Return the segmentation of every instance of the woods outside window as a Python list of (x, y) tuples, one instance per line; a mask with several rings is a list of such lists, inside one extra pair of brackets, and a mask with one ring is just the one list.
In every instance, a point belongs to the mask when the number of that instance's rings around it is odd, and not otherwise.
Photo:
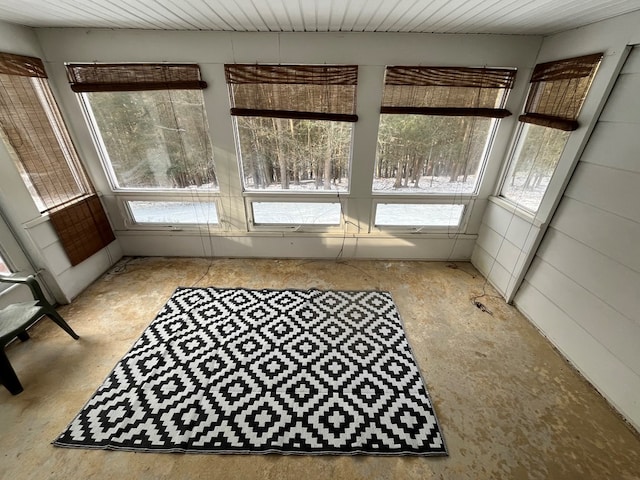
[(207, 85), (201, 80), (199, 66), (189, 64), (71, 64), (66, 66), (72, 91), (82, 94), (104, 162), (115, 189), (151, 190), (217, 189), (217, 180), (201, 90)]
[(602, 57), (601, 53), (538, 64), (534, 69), (531, 79), (531, 84), (523, 114), (518, 118), (523, 124), (501, 189), (501, 195), (524, 209), (534, 213), (538, 210), (571, 132), (579, 127), (577, 119)]
[(235, 117), (244, 189), (249, 191), (346, 192), (349, 188), (352, 122), (357, 121), (356, 104), (357, 66), (336, 65), (255, 65), (234, 64), (224, 65), (231, 103), (231, 114)]
[[(132, 200), (121, 194), (128, 218), (133, 225), (215, 224), (219, 222), (216, 204), (208, 195), (219, 190), (202, 92), (207, 85), (201, 78), (199, 66), (194, 64), (146, 64), (129, 63), (125, 64), (67, 64), (68, 80), (73, 91), (80, 94), (106, 171), (115, 192), (146, 192), (147, 196)], [(158, 192), (165, 192), (163, 198), (158, 198)]]
[[(504, 68), (430, 67), (422, 66), (388, 66), (386, 70), (378, 136), (377, 152), (372, 190), (375, 195), (423, 195), (424, 200), (414, 203), (378, 200), (374, 226), (384, 228), (393, 226), (438, 229), (458, 228), (462, 224), (465, 205), (476, 191), (491, 145), (498, 119), (508, 116), (510, 112), (504, 108), (508, 93), (514, 82), (516, 70)], [(438, 201), (428, 199), (440, 196)]]

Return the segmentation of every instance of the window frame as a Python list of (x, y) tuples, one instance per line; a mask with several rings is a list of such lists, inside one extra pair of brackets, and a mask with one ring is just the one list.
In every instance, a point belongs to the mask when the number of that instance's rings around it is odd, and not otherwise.
[[(448, 204), (461, 199), (475, 199), (479, 195), (500, 125), (499, 120), (512, 115), (506, 107), (510, 94), (514, 87), (518, 69), (514, 67), (462, 67), (440, 66), (400, 66), (386, 65), (382, 103), (378, 122), (380, 126), (383, 114), (390, 115), (398, 114), (455, 117), (489, 118), (491, 121), (479, 162), (474, 185), (470, 191), (431, 192), (427, 191), (386, 191), (374, 190), (375, 173), (370, 187), (372, 196), (379, 201), (379, 197), (413, 197), (428, 199), (449, 199)], [(472, 91), (478, 89), (476, 98), (478, 106), (462, 106), (459, 99), (447, 97), (446, 102), (449, 106), (433, 106), (425, 99), (416, 99), (402, 91), (403, 87), (412, 88), (424, 88), (429, 96), (436, 93), (428, 93), (431, 88), (462, 88)], [(492, 108), (480, 107), (482, 89), (489, 90), (494, 88), (503, 90), (499, 104)], [(371, 227), (375, 228), (375, 210), (372, 216)], [(385, 90), (388, 86), (394, 90), (389, 90), (389, 97), (385, 98)], [(404, 101), (416, 104), (404, 106), (400, 105)], [(376, 165), (378, 161), (378, 147), (376, 147)], [(389, 73), (393, 77), (388, 84)], [(393, 99), (393, 95), (399, 95), (398, 99)]]
[[(146, 193), (129, 192), (116, 195), (118, 208), (123, 220), (125, 228), (129, 230), (147, 231), (151, 230), (160, 231), (199, 231), (204, 232), (221, 231), (223, 222), (222, 206), (219, 195), (214, 195), (210, 194), (206, 195), (199, 194), (195, 195), (180, 193), (175, 193), (167, 194), (163, 192)], [(137, 222), (128, 203), (133, 201), (152, 202), (168, 202), (213, 203), (215, 206), (218, 223), (180, 223), (158, 222)]]
[[(114, 90), (106, 90), (84, 91), (80, 83), (80, 88), (74, 90), (73, 83), (68, 73), (67, 78), (70, 82), (81, 111), (109, 187), (115, 198), (115, 206), (120, 214), (122, 228), (131, 231), (157, 231), (174, 232), (178, 231), (208, 233), (223, 231), (224, 216), (219, 187), (214, 190), (210, 189), (184, 189), (125, 187), (119, 186), (118, 180), (98, 126), (88, 95), (90, 93), (112, 93), (116, 91), (124, 91), (134, 93), (157, 90), (186, 90), (193, 89), (201, 91), (203, 111), (206, 117), (207, 110), (203, 91), (207, 86), (206, 81), (189, 81), (188, 88), (177, 88), (173, 85), (170, 89), (165, 85), (153, 84), (153, 88), (135, 87), (131, 89), (121, 89), (116, 85)], [(191, 202), (214, 203), (216, 210), (218, 223), (175, 223), (153, 222), (137, 222), (129, 205), (129, 201), (166, 202)], [(152, 62), (140, 62), (132, 65), (147, 67), (157, 66), (168, 67), (189, 67), (192, 71), (197, 70), (200, 76), (200, 68), (198, 64), (183, 63), (159, 64)], [(207, 138), (210, 143), (213, 160), (213, 143), (211, 137), (211, 128), (207, 117)], [(131, 64), (124, 63), (104, 64), (97, 65), (120, 67), (126, 67)], [(79, 65), (70, 63), (66, 66)]]
[[(240, 187), (244, 195), (298, 195), (311, 196), (316, 195), (320, 196), (327, 195), (348, 195), (351, 190), (351, 179), (353, 155), (354, 131), (354, 125), (350, 126), (351, 130), (349, 146), (349, 153), (346, 177), (348, 183), (346, 190), (315, 190), (311, 189), (307, 190), (285, 189), (280, 188), (271, 190), (255, 188), (255, 187), (250, 188), (245, 185), (244, 170), (244, 164), (242, 156), (242, 147), (240, 139), (240, 132), (237, 123), (237, 116), (232, 116), (232, 124), (236, 155), (236, 162), (240, 177)], [(317, 120), (320, 121), (334, 121), (332, 120)]]
[[(345, 213), (347, 202), (346, 198), (333, 192), (328, 192), (324, 194), (315, 194), (314, 196), (304, 195), (298, 192), (294, 192), (283, 194), (280, 192), (273, 192), (266, 194), (257, 194), (250, 192), (243, 195), (246, 219), (248, 223), (249, 232), (289, 232), (314, 233), (344, 233), (345, 229)], [(316, 224), (294, 223), (256, 223), (254, 218), (253, 203), (335, 203), (340, 204), (340, 218), (338, 224)]]
[[(301, 195), (311, 197), (324, 194), (335, 195), (348, 195), (351, 189), (351, 177), (353, 157), (354, 127), (350, 128), (349, 149), (346, 170), (347, 186), (346, 190), (291, 190), (280, 187), (271, 191), (249, 188), (245, 185), (244, 164), (238, 116), (292, 120), (329, 121), (348, 123), (358, 122), (357, 108), (358, 65), (348, 64), (304, 64), (300, 63), (284, 64), (262, 63), (251, 64), (233, 63), (225, 63), (224, 69), (236, 151), (236, 161), (240, 174), (241, 187), (243, 194), (266, 195)], [(251, 208), (247, 216), (248, 225), (255, 225)], [(258, 95), (261, 87), (268, 92), (271, 86), (270, 95)], [(263, 102), (264, 97), (271, 98), (270, 102)]]
[[(532, 210), (524, 205), (520, 202), (505, 196), (503, 192), (505, 185), (508, 180), (510, 170), (519, 157), (521, 151), (526, 140), (526, 131), (529, 125), (536, 125), (523, 122), (518, 122), (511, 146), (506, 156), (507, 160), (502, 168), (495, 193), (495, 197), (517, 209), (530, 218), (536, 218), (539, 211), (546, 197), (553, 178), (565, 155), (565, 151), (571, 137), (571, 132), (567, 132), (569, 133), (562, 152), (558, 158), (546, 189), (542, 196), (537, 210)], [(538, 125), (541, 128), (552, 128), (542, 126)]]
[[(546, 222), (553, 209), (551, 203), (555, 202), (569, 179), (563, 179), (558, 188), (555, 179), (560, 169), (566, 176), (577, 162), (576, 153), (576, 148), (573, 143), (576, 131), (582, 130), (582, 126), (578, 120), (584, 114), (584, 108), (588, 101), (605, 57), (603, 52), (575, 57), (539, 63), (535, 67), (529, 82), (525, 103), (522, 107), (522, 113), (518, 118), (518, 122), (506, 159), (503, 163), (499, 178), (492, 199), (511, 209), (520, 216), (536, 224)], [(531, 124), (537, 125), (543, 128), (554, 128), (541, 123), (524, 120), (530, 113), (526, 111), (527, 107), (531, 102), (530, 97), (538, 87), (533, 77), (540, 67), (583, 59), (593, 59), (597, 57), (598, 61), (592, 65), (591, 79), (581, 104), (574, 118), (568, 118), (556, 117), (562, 122), (567, 122), (567, 128), (557, 128), (569, 132), (562, 152), (558, 158), (554, 169), (536, 212), (503, 195), (504, 186), (508, 179), (509, 171), (518, 157), (525, 139), (524, 132), (526, 125)], [(548, 117), (553, 120), (553, 116)], [(570, 156), (571, 160), (567, 160)]]
[[(483, 149), (483, 153), (477, 173), (477, 178), (473, 190), (466, 192), (457, 192), (453, 191), (449, 193), (439, 192), (417, 192), (387, 191), (373, 190), (373, 182), (376, 176), (372, 179), (371, 190), (372, 197), (383, 196), (404, 196), (409, 197), (414, 196), (422, 198), (427, 198), (446, 197), (454, 199), (467, 198), (475, 198), (478, 196), (485, 174), (493, 146), (499, 127), (500, 118), (493, 118), (487, 138)], [(376, 158), (375, 162), (377, 163), (377, 146), (376, 149)]]
[[(451, 233), (460, 234), (466, 231), (469, 221), (476, 199), (474, 196), (468, 196), (464, 198), (441, 195), (435, 195), (425, 198), (426, 196), (406, 195), (404, 196), (396, 196), (384, 198), (378, 197), (372, 199), (371, 208), (372, 213), (371, 217), (370, 232), (375, 233), (428, 233), (432, 234), (447, 233)], [(424, 225), (376, 225), (377, 208), (379, 204), (404, 204), (427, 205), (463, 205), (463, 210), (460, 217), (460, 223), (456, 226)]]
[[(189, 192), (189, 194), (196, 193), (204, 195), (219, 194), (219, 187), (214, 190), (183, 189), (157, 188), (123, 187), (118, 185), (117, 177), (107, 149), (104, 143), (96, 121), (94, 113), (89, 100), (86, 95), (91, 92), (76, 92), (82, 110), (102, 167), (109, 184), (111, 191), (116, 194), (139, 193), (147, 193), (151, 195), (158, 193), (168, 194)], [(206, 115), (206, 107), (203, 96), (203, 109)], [(210, 127), (207, 133), (210, 143), (211, 141), (209, 133)], [(212, 152), (214, 146), (211, 144)], [(108, 92), (97, 92), (100, 93), (110, 93)]]

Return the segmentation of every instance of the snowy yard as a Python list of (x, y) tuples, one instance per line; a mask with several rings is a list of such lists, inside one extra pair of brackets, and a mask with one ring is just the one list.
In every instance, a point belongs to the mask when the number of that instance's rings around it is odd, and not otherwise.
[[(254, 223), (258, 225), (278, 224), (301, 225), (340, 225), (342, 217), (341, 202), (252, 202), (253, 208)], [(136, 223), (145, 223), (175, 225), (202, 224), (218, 224), (218, 216), (214, 202), (161, 201), (130, 201), (129, 207)], [(422, 204), (400, 203), (377, 203), (376, 226), (457, 226), (464, 209), (464, 204)]]

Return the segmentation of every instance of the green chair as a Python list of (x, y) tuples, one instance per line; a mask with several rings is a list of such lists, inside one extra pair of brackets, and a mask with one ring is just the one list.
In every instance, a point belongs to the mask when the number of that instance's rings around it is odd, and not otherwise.
[(76, 340), (79, 337), (46, 299), (39, 284), (34, 275), (30, 275), (26, 277), (8, 276), (0, 276), (0, 282), (16, 284), (23, 284), (29, 287), (33, 296), (33, 301), (12, 304), (0, 311), (0, 382), (8, 389), (11, 394), (16, 395), (23, 391), (23, 387), (17, 377), (6, 355), (4, 349), (8, 343), (16, 337), (23, 341), (29, 340), (29, 336), (26, 330), (41, 317), (46, 315)]

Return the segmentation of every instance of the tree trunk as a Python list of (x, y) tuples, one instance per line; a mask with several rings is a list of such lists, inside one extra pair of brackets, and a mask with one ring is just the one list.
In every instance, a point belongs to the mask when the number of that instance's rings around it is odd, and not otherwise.
[(403, 169), (403, 165), (401, 161), (398, 161), (396, 174), (395, 181), (393, 187), (393, 188), (398, 189), (396, 188), (401, 188), (402, 184)]
[(329, 122), (329, 128), (327, 134), (327, 142), (325, 154), (324, 165), (324, 190), (331, 190), (331, 173), (332, 161), (333, 139), (334, 131), (333, 122)]
[(272, 119), (274, 127), (277, 133), (276, 140), (276, 153), (278, 162), (280, 179), (281, 187), (283, 189), (289, 189), (289, 181), (287, 169), (287, 163), (281, 140), (281, 136), (286, 129), (282, 124), (282, 119)]
[(462, 150), (460, 154), (456, 160), (452, 173), (450, 177), (450, 183), (457, 182), (458, 177), (462, 169), (462, 164), (466, 164), (468, 160), (468, 148), (466, 148), (470, 136), (472, 123), (467, 121), (462, 143)]

